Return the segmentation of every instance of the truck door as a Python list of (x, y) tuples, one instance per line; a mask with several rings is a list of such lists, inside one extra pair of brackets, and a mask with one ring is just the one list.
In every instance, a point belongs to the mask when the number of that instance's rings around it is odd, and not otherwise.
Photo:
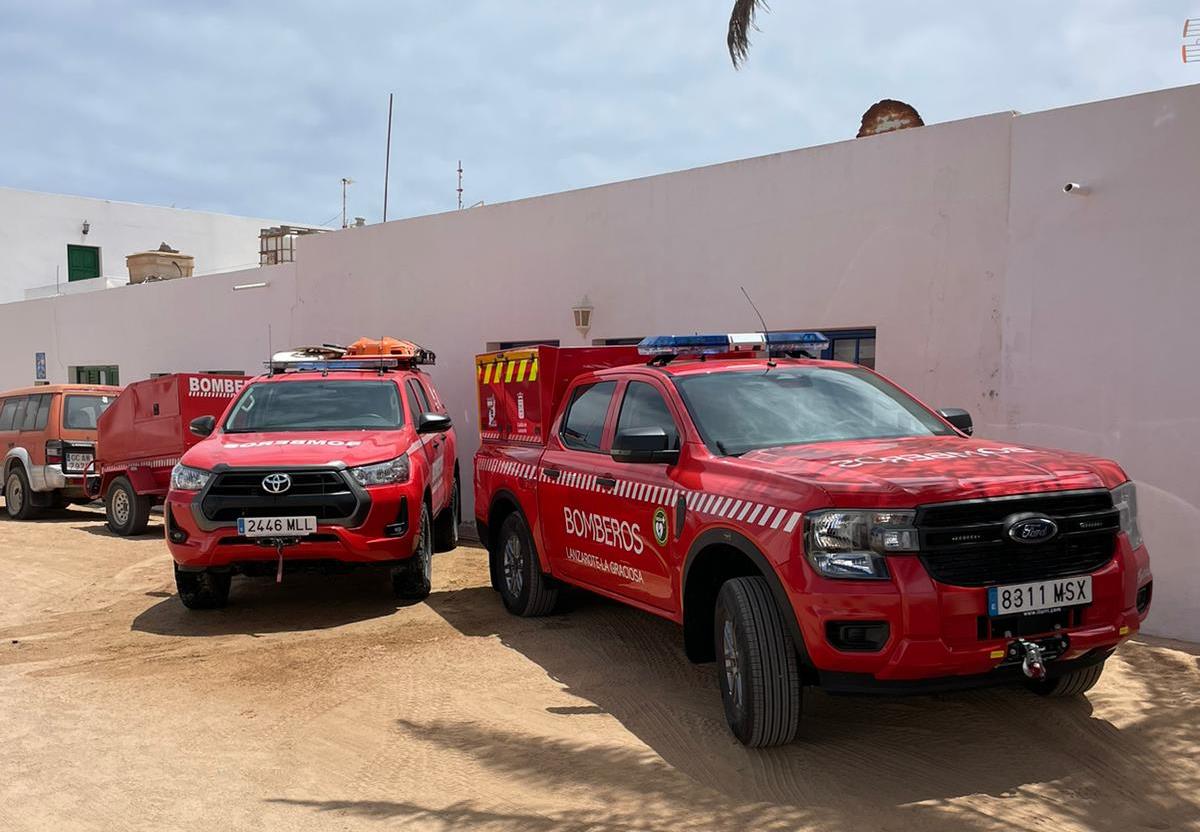
[[(449, 449), (446, 436), (440, 433), (418, 435), (418, 441), (422, 442), (426, 457), (430, 467), (430, 483), (432, 510), (435, 515), (444, 507), (449, 497), (448, 479), (452, 476), (453, 466), (446, 468), (446, 457)], [(435, 412), (420, 380), (411, 376), (406, 382), (410, 414), (415, 429), (420, 413)]]
[(571, 393), (556, 436), (550, 437), (542, 461), (539, 506), (544, 541), (556, 573), (576, 583), (601, 589), (627, 599), (664, 608), (669, 587), (661, 560), (653, 553), (652, 509), (637, 512), (615, 493), (619, 480), (612, 474), (615, 465), (608, 452), (618, 381), (581, 382)]

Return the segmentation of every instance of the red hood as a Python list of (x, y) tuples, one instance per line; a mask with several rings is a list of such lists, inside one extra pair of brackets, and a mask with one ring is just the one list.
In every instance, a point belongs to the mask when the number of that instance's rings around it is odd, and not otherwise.
[(761, 470), (777, 472), (828, 493), (833, 499), (847, 495), (864, 495), (870, 505), (886, 499), (913, 504), (1045, 491), (1116, 487), (1127, 478), (1116, 462), (1079, 454), (1006, 442), (952, 437), (912, 437), (899, 439), (836, 442), (757, 451), (742, 456), (740, 460)]
[(409, 433), (404, 430), (389, 431), (328, 431), (273, 433), (217, 433), (195, 445), (182, 457), (183, 464), (208, 470), (219, 464), (241, 467), (325, 465), (338, 462), (353, 466), (383, 461), (402, 455), (408, 450), (410, 443)]

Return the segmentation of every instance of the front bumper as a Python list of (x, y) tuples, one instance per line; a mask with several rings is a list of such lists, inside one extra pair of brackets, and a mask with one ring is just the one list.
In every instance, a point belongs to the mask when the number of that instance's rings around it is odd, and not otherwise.
[[(808, 665), (822, 684), (836, 690), (927, 691), (1003, 682), (1019, 677), (1009, 650), (1015, 637), (995, 636), (987, 616), (987, 588), (948, 586), (932, 580), (916, 556), (888, 556), (891, 580), (877, 582), (834, 580), (818, 577), (804, 564), (792, 561), (787, 591), (799, 624)], [(1059, 629), (1021, 634), (1035, 642), (1042, 636), (1066, 637), (1066, 648), (1046, 666), (1052, 676), (1106, 657), (1116, 646), (1137, 632), (1149, 611), (1148, 601), (1140, 611), (1137, 605), (1138, 589), (1151, 581), (1146, 547), (1132, 550), (1125, 535), (1118, 534), (1114, 559), (1092, 574), (1093, 602), (1070, 613)], [(888, 636), (880, 650), (842, 650), (832, 644), (828, 629), (831, 622), (886, 623)]]
[[(420, 528), (421, 494), (415, 483), (368, 487), (369, 504), (362, 519), (356, 517), (354, 526), (319, 523), (315, 534), (290, 540), (283, 550), (284, 561), (320, 561), (362, 565), (383, 564), (409, 558), (414, 553)], [(278, 557), (274, 542), (263, 539), (251, 539), (239, 536), (235, 522), (214, 523), (206, 519), (200, 507), (200, 497), (197, 493), (170, 490), (164, 505), (166, 539), (172, 557), (182, 570), (235, 567), (276, 561)]]

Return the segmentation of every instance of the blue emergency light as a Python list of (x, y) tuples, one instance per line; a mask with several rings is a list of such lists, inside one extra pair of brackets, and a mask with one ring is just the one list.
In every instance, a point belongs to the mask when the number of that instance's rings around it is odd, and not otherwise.
[(320, 360), (305, 359), (295, 360), (273, 360), (267, 363), (268, 368), (273, 372), (335, 372), (349, 370), (371, 370), (380, 371), (397, 368), (400, 364), (399, 359), (392, 357), (364, 357), (360, 358)]
[(828, 348), (829, 340), (823, 333), (812, 331), (793, 331), (789, 332), (768, 332), (649, 336), (638, 344), (639, 353), (643, 355), (709, 355), (730, 353), (767, 351), (771, 354), (798, 352), (817, 353)]

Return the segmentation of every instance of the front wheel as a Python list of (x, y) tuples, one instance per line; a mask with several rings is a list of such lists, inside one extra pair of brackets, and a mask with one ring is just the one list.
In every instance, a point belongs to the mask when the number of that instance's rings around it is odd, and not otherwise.
[(34, 506), (28, 478), (20, 464), (15, 464), (5, 479), (4, 493), (7, 513), (10, 518), (23, 521), (33, 519), (38, 513), (38, 509)]
[(729, 727), (740, 742), (749, 747), (777, 746), (791, 742), (798, 732), (802, 705), (802, 693), (796, 650), (781, 613), (764, 578), (756, 576), (732, 579), (723, 584), (718, 596), (714, 620), (715, 645), (718, 659), (718, 681)]
[(175, 577), (177, 589), (180, 600), (186, 608), (194, 610), (201, 609), (214, 609), (226, 606), (230, 592), (232, 575), (228, 572), (203, 571), (199, 572), (183, 571), (175, 564)]
[(432, 524), (428, 503), (422, 502), (419, 536), (413, 554), (403, 563), (392, 570), (392, 583), (394, 595), (399, 598), (418, 601), (427, 598), (431, 590), (433, 544), (432, 535)]
[(138, 495), (128, 479), (123, 476), (116, 479), (109, 488), (105, 498), (106, 522), (111, 531), (120, 536), (129, 536), (141, 534), (147, 529), (151, 506), (151, 501), (148, 496)]
[(1069, 672), (1051, 679), (1027, 682), (1028, 687), (1038, 695), (1055, 698), (1080, 696), (1084, 694), (1097, 684), (1103, 672), (1105, 663), (1103, 661), (1093, 665)]
[(507, 517), (501, 526), (496, 546), (489, 556), (496, 562), (492, 573), (499, 575), (499, 589), (505, 607), (513, 614), (524, 617), (545, 616), (554, 610), (558, 599), (558, 589), (552, 578), (542, 572), (534, 544), (525, 520), (520, 514), (514, 512)]

